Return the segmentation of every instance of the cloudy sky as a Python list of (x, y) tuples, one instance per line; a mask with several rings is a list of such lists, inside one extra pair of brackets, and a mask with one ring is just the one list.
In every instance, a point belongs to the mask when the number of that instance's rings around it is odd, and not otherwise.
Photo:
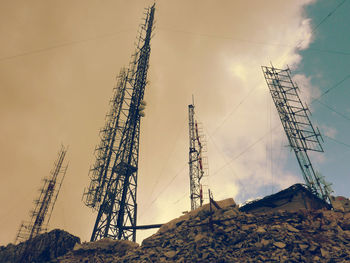
[[(303, 182), (295, 157), (291, 152), (261, 71), (261, 65), (289, 66), (300, 89), (302, 100), (307, 102), (312, 113), (311, 119), (324, 136), (324, 153), (310, 155), (314, 165), (332, 184), (336, 195), (350, 196), (348, 188), (350, 181), (349, 171), (350, 145), (349, 135), (350, 107), (348, 102), (350, 77), (350, 39), (348, 31), (350, 4), (347, 0), (328, 1), (324, 0), (212, 1), (187, 0), (175, 1), (164, 0), (156, 2), (156, 25), (151, 47), (149, 82), (144, 96), (147, 102), (146, 115), (142, 120), (138, 191), (138, 224), (164, 223), (190, 209), (188, 165), (188, 107), (194, 94), (196, 116), (203, 126), (208, 145), (209, 175), (206, 181), (216, 200), (231, 197), (239, 203), (276, 192), (297, 182)], [(63, 229), (80, 237), (84, 241), (89, 240), (96, 215), (81, 202), (82, 193), (89, 184), (88, 170), (94, 161), (94, 148), (99, 143), (98, 132), (104, 124), (104, 119), (120, 67), (128, 65), (144, 9), (153, 1), (102, 1), (82, 0), (68, 1), (3, 1), (0, 13), (0, 31), (2, 38), (0, 45), (0, 136), (0, 214), (0, 246), (14, 241), (20, 222), (28, 219), (43, 178), (49, 174), (61, 144), (69, 145), (69, 168), (52, 216), (50, 227)], [(138, 241), (151, 234), (153, 230), (138, 233)]]

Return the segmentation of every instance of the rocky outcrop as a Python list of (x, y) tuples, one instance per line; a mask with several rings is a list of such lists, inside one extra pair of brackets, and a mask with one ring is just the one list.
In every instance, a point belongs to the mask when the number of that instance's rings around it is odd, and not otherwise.
[(113, 241), (109, 240), (103, 241), (108, 245), (94, 247), (98, 242), (77, 246), (75, 250), (58, 259), (57, 262), (188, 262), (335, 262), (350, 262), (350, 213), (324, 210), (274, 211), (267, 213), (253, 214), (240, 211), (231, 198), (217, 203), (220, 209), (208, 205), (177, 218), (162, 226), (157, 233), (144, 240), (140, 246), (127, 241)]
[(127, 251), (131, 251), (138, 247), (138, 244), (130, 241), (124, 240), (113, 240), (106, 238), (98, 241), (92, 242), (88, 242), (76, 245), (72, 251), (52, 262), (70, 263), (81, 262), (87, 262), (91, 263), (98, 262), (114, 262), (119, 259), (125, 255)]
[(348, 212), (350, 212), (350, 200), (348, 198), (341, 196), (336, 196), (338, 197), (331, 196), (331, 199), (332, 205), (335, 211)]
[(317, 210), (313, 211), (303, 210), (295, 212), (279, 211), (267, 214), (252, 214), (239, 212), (236, 207), (231, 206), (215, 211), (212, 217), (206, 210), (199, 213), (195, 217), (178, 221), (175, 227), (169, 228), (164, 232), (159, 231), (154, 235), (144, 240), (142, 246), (124, 256), (117, 262), (350, 262), (350, 214), (325, 210)]
[(323, 200), (318, 197), (310, 191), (306, 185), (300, 184), (294, 184), (288, 188), (271, 195), (265, 197), (261, 199), (256, 200), (249, 202), (244, 205), (240, 207), (240, 211), (251, 213), (259, 213), (275, 211), (281, 210), (292, 211), (297, 211), (301, 209), (316, 210), (325, 208), (326, 209), (331, 209), (330, 205)]
[[(206, 205), (196, 210), (190, 212), (165, 224), (153, 235), (143, 241), (141, 246), (129, 241), (118, 241), (107, 239), (75, 245), (73, 250), (72, 241), (66, 241), (70, 243), (71, 251), (53, 260), (64, 242), (62, 237), (60, 243), (53, 238), (46, 238), (57, 243), (41, 246), (37, 243), (40, 248), (48, 247), (37, 254), (39, 260), (33, 262), (49, 262), (44, 260), (44, 255), (53, 262), (60, 263), (77, 262), (129, 262), (252, 262), (350, 262), (350, 213), (345, 211), (333, 211), (325, 209), (317, 210), (304, 210), (294, 211), (274, 210), (267, 212), (254, 214), (240, 211), (232, 199), (227, 199), (211, 205)], [(4, 262), (17, 262), (7, 258)], [(0, 256), (4, 254), (1, 247)]]
[(72, 235), (67, 232), (57, 229), (56, 229), (46, 233), (44, 233), (33, 238), (29, 241), (26, 241), (19, 244), (18, 245), (10, 244), (5, 247), (3, 246), (0, 247), (0, 263), (33, 262), (39, 263), (40, 262), (51, 262), (49, 261), (65, 254), (69, 251), (72, 250), (76, 243), (80, 243), (80, 239)]

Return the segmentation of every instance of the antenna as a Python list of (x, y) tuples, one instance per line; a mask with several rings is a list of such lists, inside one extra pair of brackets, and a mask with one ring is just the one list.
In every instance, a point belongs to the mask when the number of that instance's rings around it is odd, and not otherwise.
[[(34, 200), (35, 206), (34, 210), (31, 213), (31, 221), (27, 223), (26, 222), (22, 222), (15, 240), (15, 244), (16, 244), (22, 241), (26, 241), (20, 249), (19, 256), (20, 254), (20, 258), (19, 262), (32, 262), (32, 258), (36, 248), (32, 242), (33, 238), (47, 230), (54, 206), (58, 196), (64, 178), (68, 167), (68, 165), (64, 166), (63, 164), (67, 151), (68, 147), (66, 148), (62, 145), (60, 150), (58, 154), (58, 157), (54, 164), (54, 167), (51, 171), (50, 175), (42, 180), (44, 184), (40, 191), (39, 199)], [(57, 182), (61, 176), (61, 178), (57, 187)]]
[(307, 113), (308, 109), (302, 103), (298, 94), (298, 89), (291, 79), (291, 74), (289, 68), (285, 69), (277, 69), (272, 66), (270, 67), (262, 66), (262, 70), (281, 121), (291, 147), (293, 149), (302, 172), (303, 177), (308, 188), (312, 192), (320, 198), (331, 204), (330, 195), (332, 191), (329, 184), (324, 181), (314, 169), (308, 155), (308, 151), (324, 152), (320, 140), (321, 136), (318, 130), (314, 128)]
[(101, 140), (95, 151), (96, 160), (94, 165), (90, 172), (91, 179), (89, 188), (84, 192), (83, 197), (84, 203), (98, 212), (91, 238), (91, 242), (104, 238), (120, 239), (136, 241), (137, 202), (136, 201), (139, 151), (140, 123), (141, 117), (145, 116), (143, 111), (146, 105), (143, 99), (147, 80), (147, 73), (149, 65), (150, 47), (150, 43), (152, 32), (155, 8), (154, 4), (146, 10), (144, 22), (140, 27), (140, 32), (135, 53), (132, 55), (131, 60), (127, 69), (122, 69), (119, 74), (118, 81), (111, 103), (111, 107), (109, 112), (106, 117), (106, 123), (104, 127), (100, 132), (100, 136)]
[[(54, 164), (54, 167), (51, 171), (49, 176), (43, 179), (43, 186), (40, 190), (40, 194), (38, 199), (34, 200), (35, 206), (34, 210), (31, 213), (31, 221), (26, 223), (22, 222), (18, 232), (15, 240), (15, 244), (16, 244), (22, 241), (29, 240), (46, 230), (51, 217), (52, 212), (56, 201), (64, 178), (68, 167), (68, 165), (64, 166), (63, 164), (67, 152), (67, 148), (62, 145), (60, 150), (58, 154), (58, 157)], [(57, 182), (60, 177), (59, 187), (57, 186)], [(44, 224), (46, 226), (44, 229)]]
[(203, 193), (203, 186), (201, 182), (203, 177), (208, 177), (208, 167), (207, 157), (203, 156), (206, 149), (205, 137), (204, 137), (202, 128), (200, 124), (195, 118), (194, 103), (194, 96), (192, 95), (192, 104), (188, 105), (189, 117), (189, 169), (190, 185), (190, 189), (191, 211), (203, 205), (204, 200)]

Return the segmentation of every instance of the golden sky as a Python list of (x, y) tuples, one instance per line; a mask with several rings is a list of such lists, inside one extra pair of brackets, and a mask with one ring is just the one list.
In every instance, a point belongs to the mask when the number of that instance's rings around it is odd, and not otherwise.
[[(147, 86), (145, 96), (147, 102), (146, 117), (142, 118), (138, 192), (139, 224), (163, 223), (179, 215), (190, 207), (188, 169), (188, 124), (187, 107), (194, 93), (197, 117), (203, 124), (207, 134), (210, 175), (208, 181), (215, 199), (233, 197), (240, 202), (265, 194), (256, 192), (259, 187), (272, 183), (279, 189), (302, 179), (297, 176), (283, 172), (283, 164), (275, 164), (275, 173), (285, 173), (283, 177), (271, 175), (267, 168), (267, 145), (279, 147), (286, 138), (281, 128), (265, 139), (241, 157), (235, 158), (251, 144), (268, 132), (278, 121), (260, 67), (273, 62), (275, 66), (289, 66), (294, 69), (301, 60), (296, 47), (307, 47), (312, 38), (309, 22), (302, 9), (310, 0), (289, 1), (269, 0), (265, 1), (197, 0), (163, 0), (156, 3), (155, 24)], [(1, 87), (0, 106), (0, 200), (2, 208), (0, 214), (0, 246), (13, 241), (22, 220), (28, 220), (43, 177), (49, 175), (61, 143), (69, 146), (68, 156), (69, 167), (51, 219), (51, 227), (63, 229), (88, 241), (90, 237), (96, 215), (81, 202), (83, 190), (89, 185), (88, 171), (94, 160), (94, 149), (98, 142), (98, 130), (103, 127), (104, 119), (120, 67), (128, 65), (144, 9), (154, 1), (100, 1), (86, 0), (64, 1), (40, 0), (30, 1), (19, 0), (15, 1), (2, 1), (0, 12), (0, 83)], [(299, 76), (299, 80), (310, 89), (307, 77)], [(147, 234), (139, 234), (139, 241)]]

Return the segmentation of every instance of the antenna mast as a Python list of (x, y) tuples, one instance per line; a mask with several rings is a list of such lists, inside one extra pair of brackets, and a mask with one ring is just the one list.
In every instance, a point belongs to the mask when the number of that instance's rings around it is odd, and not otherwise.
[(277, 69), (272, 66), (270, 67), (263, 66), (262, 69), (273, 100), (278, 112), (281, 121), (290, 145), (294, 151), (299, 165), (302, 171), (302, 175), (309, 190), (322, 199), (330, 204), (331, 202), (330, 195), (332, 191), (329, 183), (326, 183), (323, 177), (319, 173), (315, 171), (312, 165), (307, 152), (309, 151), (324, 152), (319, 138), (323, 139), (318, 129), (316, 131), (311, 122), (307, 113), (309, 109), (303, 105), (298, 94), (298, 88), (293, 82), (291, 78), (291, 74), (289, 69)]
[(31, 213), (31, 221), (27, 223), (22, 222), (15, 240), (15, 244), (22, 241), (30, 240), (47, 229), (55, 203), (57, 199), (60, 189), (68, 167), (69, 165), (63, 166), (64, 159), (68, 150), (62, 144), (62, 146), (58, 154), (58, 157), (54, 164), (54, 167), (49, 176), (43, 179), (44, 184), (40, 191), (40, 195), (38, 199), (34, 201), (35, 205), (35, 209)]
[(192, 104), (188, 105), (189, 119), (189, 168), (190, 186), (190, 190), (191, 210), (193, 210), (201, 206), (202, 206), (204, 200), (203, 193), (203, 185), (201, 184), (201, 180), (203, 177), (208, 175), (207, 162), (207, 158), (202, 156), (206, 146), (204, 136), (202, 133), (202, 129), (200, 129), (200, 125), (195, 118), (194, 103), (194, 99), (192, 95)]
[(109, 112), (106, 117), (106, 123), (104, 127), (100, 132), (101, 142), (95, 151), (96, 161), (91, 171), (91, 180), (89, 188), (84, 193), (83, 198), (86, 205), (98, 211), (91, 238), (91, 242), (97, 240), (107, 237), (114, 239), (120, 239), (136, 241), (136, 231), (137, 205), (136, 201), (139, 149), (140, 125), (140, 118), (144, 116), (144, 109), (146, 104), (143, 100), (149, 64), (151, 33), (152, 35), (155, 5), (152, 6), (146, 9), (144, 24), (141, 25), (136, 50), (128, 69), (122, 69), (118, 78), (118, 83), (111, 101), (111, 107)]

